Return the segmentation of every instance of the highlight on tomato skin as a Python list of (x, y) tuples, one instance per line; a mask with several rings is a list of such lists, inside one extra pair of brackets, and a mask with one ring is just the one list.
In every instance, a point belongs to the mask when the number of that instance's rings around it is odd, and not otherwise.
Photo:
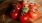
[(15, 4), (17, 5), (13, 5), (13, 8), (18, 11), (22, 8), (22, 5), (20, 4)]
[(17, 19), (17, 18), (19, 11), (12, 11), (10, 14), (12, 18), (13, 19)]
[(20, 21), (24, 23), (29, 22), (29, 18), (28, 14), (27, 14), (22, 15), (21, 13), (19, 20), (20, 18)]

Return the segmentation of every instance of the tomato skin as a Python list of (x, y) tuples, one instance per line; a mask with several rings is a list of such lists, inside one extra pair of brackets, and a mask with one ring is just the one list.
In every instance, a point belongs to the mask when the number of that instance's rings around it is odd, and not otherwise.
[(22, 2), (22, 6), (26, 6), (24, 5), (28, 4), (28, 8), (30, 5), (31, 4), (27, 3)]
[(30, 3), (28, 6), (31, 10), (32, 6)]
[(14, 11), (16, 12), (11, 12), (11, 14), (10, 14), (13, 19), (17, 19), (17, 18), (19, 11)]
[(37, 20), (38, 19), (40, 15), (38, 11), (34, 12), (31, 10), (30, 9), (29, 14), (30, 18)]
[(18, 5), (14, 5), (13, 8), (18, 11), (22, 8), (22, 5), (20, 4), (16, 4)]
[(31, 7), (38, 10), (38, 8), (39, 8), (37, 4), (34, 3), (33, 7)]
[(20, 21), (24, 23), (28, 22), (29, 20), (28, 14), (24, 14), (26, 15), (20, 15)]
[(33, 8), (38, 10), (39, 7), (38, 6), (35, 2), (33, 5), (31, 4), (30, 3), (28, 7), (31, 9)]
[(26, 3), (22, 2), (22, 6), (25, 6), (25, 4)]

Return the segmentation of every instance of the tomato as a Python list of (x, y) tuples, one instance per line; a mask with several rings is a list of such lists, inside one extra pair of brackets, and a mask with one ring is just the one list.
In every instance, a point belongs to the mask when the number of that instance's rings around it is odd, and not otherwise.
[(25, 4), (26, 3), (22, 2), (22, 6), (25, 6)]
[(22, 8), (22, 5), (21, 4), (17, 4), (13, 6), (14, 9), (18, 11)]
[(38, 6), (35, 2), (34, 5), (32, 2), (31, 5), (30, 3), (28, 7), (32, 9), (33, 8), (38, 10)]
[(33, 7), (31, 7), (38, 10), (38, 8), (39, 8), (37, 4), (34, 3)]
[(12, 14), (10, 14), (13, 19), (17, 19), (17, 18), (19, 11), (15, 11), (15, 10), (10, 13)]
[(20, 17), (20, 21), (24, 23), (28, 22), (29, 20), (28, 14), (24, 14), (22, 15), (21, 13)]
[(22, 6), (25, 6), (27, 3), (28, 7), (30, 4), (27, 2), (28, 3), (22, 2)]
[(32, 6), (30, 3), (28, 6), (31, 10)]
[(30, 4), (23, 2), (22, 11), (23, 12), (27, 13), (29, 10), (28, 4), (29, 5)]
[(35, 12), (31, 10), (30, 9), (29, 14), (30, 18), (37, 20), (38, 19), (40, 15), (38, 11), (35, 11)]

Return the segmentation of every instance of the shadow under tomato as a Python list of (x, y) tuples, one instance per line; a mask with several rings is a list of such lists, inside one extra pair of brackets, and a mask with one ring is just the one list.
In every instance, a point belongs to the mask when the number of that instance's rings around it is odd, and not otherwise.
[(9, 4), (9, 5), (6, 10), (6, 14), (8, 14), (9, 18), (10, 16), (11, 18), (10, 13), (12, 9), (12, 4)]

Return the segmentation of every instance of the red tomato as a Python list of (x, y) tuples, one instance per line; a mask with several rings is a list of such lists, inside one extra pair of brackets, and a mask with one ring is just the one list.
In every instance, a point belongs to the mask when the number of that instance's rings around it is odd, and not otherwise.
[(20, 12), (16, 11), (12, 11), (14, 12), (10, 12), (12, 13), (10, 14), (13, 19), (17, 19), (18, 13)]
[(20, 10), (22, 7), (22, 5), (20, 4), (18, 4), (12, 7), (16, 10)]
[(30, 3), (28, 6), (31, 10), (32, 6)]
[(22, 6), (25, 6), (25, 4), (26, 3), (22, 2)]
[(38, 6), (35, 2), (34, 4), (29, 4), (28, 8), (29, 6), (29, 8), (33, 8), (38, 10)]
[(38, 5), (34, 3), (34, 4), (32, 8), (39, 10), (38, 9)]
[(20, 21), (24, 23), (28, 22), (29, 20), (28, 14), (24, 14), (23, 16), (21, 13), (20, 17)]
[(22, 2), (22, 6), (26, 6), (24, 5), (28, 4), (28, 6), (31, 4)]
[(39, 17), (40, 16), (38, 11), (32, 12), (34, 11), (30, 10), (29, 13), (30, 18), (37, 20)]

